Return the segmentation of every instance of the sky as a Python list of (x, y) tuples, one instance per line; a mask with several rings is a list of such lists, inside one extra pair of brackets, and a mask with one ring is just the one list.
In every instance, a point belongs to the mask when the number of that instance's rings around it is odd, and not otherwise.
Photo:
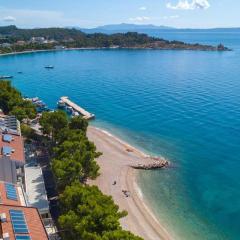
[(68, 27), (72, 26), (86, 28), (90, 28), (110, 24), (128, 23), (139, 24), (148, 24), (161, 25), (182, 28), (204, 28), (227, 27), (240, 27), (240, 0), (117, 0), (36, 0), (0, 0), (0, 26), (11, 25), (15, 25), (19, 27), (31, 28), (38, 27)]

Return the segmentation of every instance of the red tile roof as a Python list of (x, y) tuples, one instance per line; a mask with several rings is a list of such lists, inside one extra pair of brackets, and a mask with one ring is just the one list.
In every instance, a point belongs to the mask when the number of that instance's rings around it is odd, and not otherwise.
[(10, 159), (13, 160), (25, 163), (24, 150), (23, 140), (21, 136), (13, 135), (9, 134), (7, 134), (12, 136), (14, 140), (13, 139), (10, 143), (6, 142), (3, 141), (3, 134), (0, 134), (0, 158), (3, 157), (2, 151), (2, 147), (5, 146), (6, 146), (10, 147), (15, 151), (11, 154)]
[(11, 240), (16, 238), (15, 237), (11, 220), (9, 212), (11, 210), (19, 210), (23, 211), (28, 229), (31, 240), (48, 240), (48, 237), (46, 231), (42, 222), (38, 211), (36, 208), (26, 207), (20, 207), (8, 205), (0, 205), (0, 214), (5, 212), (7, 220), (8, 221), (1, 223), (0, 223), (2, 231), (2, 233), (8, 233), (10, 237)]
[(5, 184), (4, 182), (0, 182), (0, 204), (12, 205), (21, 206), (20, 198), (18, 193), (17, 186), (14, 187), (16, 187), (17, 195), (18, 200), (17, 201), (11, 200), (7, 198), (7, 192), (6, 194)]

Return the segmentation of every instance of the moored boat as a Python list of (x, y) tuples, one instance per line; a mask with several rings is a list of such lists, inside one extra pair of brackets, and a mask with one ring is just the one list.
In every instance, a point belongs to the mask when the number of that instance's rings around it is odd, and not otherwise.
[(38, 113), (41, 113), (46, 111), (50, 111), (50, 110), (46, 104), (46, 103), (41, 100), (40, 98), (36, 97), (32, 98), (25, 98), (25, 100), (31, 101), (36, 107)]
[(73, 108), (69, 106), (66, 106), (66, 110), (67, 112), (72, 114), (73, 110)]
[(80, 116), (80, 115), (77, 111), (73, 111), (72, 116), (75, 117)]
[(13, 78), (13, 76), (9, 76), (7, 75), (5, 76), (0, 76), (0, 79), (9, 79)]
[(59, 109), (60, 108), (62, 109), (66, 107), (65, 103), (61, 100), (60, 99), (57, 103)]
[(47, 69), (53, 69), (55, 67), (52, 65), (48, 65), (44, 67)]

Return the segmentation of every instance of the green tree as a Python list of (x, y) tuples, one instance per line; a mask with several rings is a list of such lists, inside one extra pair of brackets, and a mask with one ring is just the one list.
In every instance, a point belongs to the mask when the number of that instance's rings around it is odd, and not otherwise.
[(1, 80), (0, 83), (0, 107), (3, 111), (6, 114), (10, 114), (14, 115), (21, 121), (26, 118), (30, 118), (31, 119), (35, 118), (37, 112), (35, 106), (29, 101), (23, 99), (20, 92), (15, 89), (15, 88), (11, 86), (11, 82), (9, 81)]
[(6, 115), (7, 114), (11, 111), (14, 106), (18, 106), (21, 102), (22, 101), (20, 93), (14, 88), (11, 86), (11, 82), (9, 81), (0, 80), (0, 107), (3, 111)]
[(74, 117), (70, 120), (69, 124), (69, 128), (71, 129), (80, 130), (86, 133), (88, 125), (88, 124), (87, 120), (86, 120), (79, 116), (75, 117)]
[(32, 102), (27, 100), (23, 100), (19, 105), (20, 108), (24, 109), (25, 113), (27, 116), (27, 118), (34, 119), (36, 116), (37, 112), (35, 107), (32, 103)]
[(16, 116), (16, 117), (19, 121), (23, 121), (22, 120), (27, 118), (27, 114), (25, 110), (22, 108), (18, 106), (14, 107), (11, 111), (10, 114)]
[(27, 139), (31, 139), (35, 137), (36, 135), (35, 131), (30, 127), (29, 126), (25, 124), (21, 124), (21, 130), (22, 136), (23, 136)]
[(58, 187), (59, 187), (59, 191), (63, 191), (64, 190), (66, 186), (75, 181), (82, 181), (84, 174), (83, 166), (82, 166), (81, 162), (72, 157), (67, 157), (69, 158), (64, 158), (60, 160), (58, 159), (54, 159), (52, 163), (52, 167), (54, 174), (57, 179)]
[(122, 230), (117, 230), (109, 232), (107, 232), (103, 235), (102, 240), (143, 240), (143, 239), (137, 236), (136, 236), (130, 232), (129, 231), (125, 231), (121, 229)]
[(85, 186), (75, 182), (70, 186), (66, 187), (65, 191), (61, 194), (60, 198), (60, 202), (62, 207), (62, 214), (59, 219), (59, 223), (63, 230), (63, 239), (72, 240), (78, 239), (79, 240), (113, 240), (115, 236), (117, 240), (118, 239), (140, 240), (142, 238), (137, 238), (133, 235), (128, 232), (125, 232), (121, 227), (119, 221), (120, 219), (128, 214), (124, 211), (119, 211), (119, 207), (113, 202), (112, 197), (104, 195), (96, 186)]
[(40, 124), (42, 128), (43, 133), (48, 135), (52, 138), (53, 142), (55, 141), (58, 133), (63, 129), (67, 127), (68, 123), (68, 121), (66, 113), (62, 111), (56, 111), (52, 112), (44, 112), (41, 117), (40, 120)]
[[(52, 168), (56, 178), (57, 178), (60, 190), (62, 190), (69, 184), (76, 180), (77, 180), (83, 183), (89, 178), (94, 179), (99, 175), (99, 167), (95, 159), (101, 155), (101, 153), (97, 152), (94, 144), (90, 142), (85, 135), (81, 134), (76, 134), (74, 139), (68, 139), (64, 141), (56, 147), (54, 149), (54, 154), (55, 158), (53, 160), (52, 164)], [(69, 133), (68, 137), (71, 138), (70, 135)]]

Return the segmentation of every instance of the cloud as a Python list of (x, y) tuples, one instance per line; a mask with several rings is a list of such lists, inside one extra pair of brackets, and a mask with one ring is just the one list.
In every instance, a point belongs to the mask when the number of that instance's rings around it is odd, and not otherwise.
[(43, 10), (25, 9), (18, 9), (1, 7), (0, 5), (0, 16), (8, 16), (9, 17), (2, 18), (0, 17), (0, 26), (2, 25), (6, 25), (6, 22), (15, 21), (14, 24), (15, 24), (19, 27), (51, 27), (56, 26), (60, 27), (71, 26), (84, 25), (88, 25), (92, 24), (92, 22), (79, 18), (75, 18), (67, 17), (64, 12), (58, 11)]
[(168, 17), (170, 18), (168, 19), (174, 19), (179, 18), (179, 15), (173, 15)]
[(148, 10), (147, 9), (147, 7), (143, 6), (138, 9), (142, 11)]
[(63, 13), (55, 11), (42, 10), (22, 9), (2, 8), (0, 6), (0, 16), (8, 16), (0, 20), (3, 24), (7, 22), (15, 21), (18, 26), (28, 26), (32, 27), (39, 26), (53, 25), (58, 22), (61, 22), (64, 16)]
[(142, 22), (150, 20), (150, 17), (144, 16), (138, 16), (140, 17), (129, 18), (130, 21), (137, 22)]
[(172, 15), (170, 16), (163, 16), (162, 19), (167, 20), (176, 19), (180, 17), (179, 15)]
[(17, 19), (12, 16), (7, 16), (3, 18), (3, 21), (6, 22), (12, 22), (17, 21), (15, 20)]
[(170, 9), (179, 10), (187, 10), (204, 9), (208, 9), (210, 6), (210, 4), (208, 0), (190, 0), (192, 1), (186, 0), (179, 0), (177, 4), (175, 5), (174, 5), (171, 3), (167, 3), (166, 7)]

